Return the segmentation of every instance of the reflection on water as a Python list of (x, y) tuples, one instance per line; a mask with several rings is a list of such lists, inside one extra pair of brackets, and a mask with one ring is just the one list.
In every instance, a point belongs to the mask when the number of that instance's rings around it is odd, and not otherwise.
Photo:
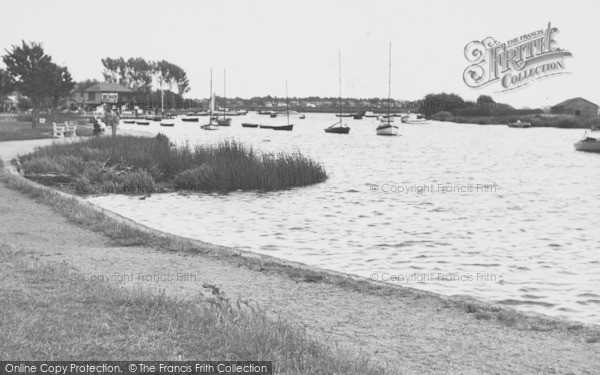
[(322, 129), (337, 120), (332, 114), (308, 114), (305, 120), (293, 118), (294, 132), (241, 128), (241, 122), (283, 124), (285, 120), (250, 114), (233, 118), (231, 127), (212, 132), (199, 130), (206, 118), (201, 118), (199, 123), (177, 123), (175, 127), (124, 125), (127, 129), (161, 131), (177, 142), (204, 143), (234, 137), (266, 152), (298, 149), (322, 162), (331, 176), (327, 182), (310, 187), (272, 193), (241, 192), (224, 195), (194, 193), (155, 195), (144, 200), (129, 196), (93, 197), (90, 201), (157, 229), (221, 245), (225, 245), (449, 295), (465, 294), (514, 306), (521, 309), (588, 322), (600, 323), (600, 217), (598, 213), (600, 155), (575, 152), (572, 144), (581, 137), (582, 130), (542, 129), (515, 129), (504, 126), (485, 126), (433, 123), (425, 125), (402, 125), (400, 137), (379, 137), (375, 135), (376, 119), (346, 120), (352, 128), (350, 135), (325, 134)]

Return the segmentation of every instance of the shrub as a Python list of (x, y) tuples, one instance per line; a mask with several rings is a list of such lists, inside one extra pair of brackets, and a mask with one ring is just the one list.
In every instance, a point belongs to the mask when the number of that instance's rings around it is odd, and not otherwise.
[(120, 181), (122, 185), (123, 192), (126, 193), (136, 194), (137, 193), (150, 193), (154, 192), (156, 187), (155, 182), (151, 175), (143, 170), (125, 174), (120, 177)]
[(448, 112), (442, 111), (443, 112), (438, 112), (431, 116), (432, 119), (438, 121), (451, 121), (453, 120), (453, 116), (452, 114)]

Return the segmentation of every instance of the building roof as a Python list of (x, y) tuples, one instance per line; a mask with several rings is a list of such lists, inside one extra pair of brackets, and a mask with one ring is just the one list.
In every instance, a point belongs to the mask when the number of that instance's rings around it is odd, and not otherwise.
[(99, 83), (92, 86), (85, 90), (85, 92), (89, 92), (110, 93), (132, 93), (132, 90), (122, 85), (115, 83)]
[(576, 101), (581, 100), (593, 105), (597, 107), (599, 107), (598, 105), (583, 98), (579, 97), (578, 98), (574, 98), (566, 100), (551, 107), (553, 107), (566, 106)]

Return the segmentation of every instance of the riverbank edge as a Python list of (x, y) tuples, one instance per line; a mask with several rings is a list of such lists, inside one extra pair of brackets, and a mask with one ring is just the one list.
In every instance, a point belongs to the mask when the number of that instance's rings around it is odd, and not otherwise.
[(518, 330), (528, 330), (542, 332), (556, 331), (566, 334), (576, 341), (584, 342), (592, 344), (600, 342), (600, 325), (585, 323), (534, 313), (519, 311), (514, 308), (480, 300), (467, 296), (446, 296), (405, 286), (372, 280), (358, 276), (311, 266), (270, 256), (204, 242), (183, 237), (153, 229), (115, 213), (87, 202), (80, 197), (50, 188), (27, 179), (20, 175), (14, 166), (8, 164), (0, 173), (0, 181), (7, 187), (28, 195), (39, 203), (49, 206), (70, 221), (87, 229), (99, 232), (116, 241), (129, 245), (141, 245), (151, 247), (161, 251), (192, 253), (227, 262), (251, 270), (273, 274), (299, 281), (313, 283), (325, 283), (341, 288), (359, 292), (389, 297), (398, 296), (410, 297), (430, 300), (432, 305), (442, 305), (471, 315), (478, 320), (485, 320)]

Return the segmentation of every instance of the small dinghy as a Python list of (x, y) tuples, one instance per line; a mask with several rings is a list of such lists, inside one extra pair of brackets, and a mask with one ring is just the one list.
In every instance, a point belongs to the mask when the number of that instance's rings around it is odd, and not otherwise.
[(220, 126), (230, 126), (231, 124), (231, 118), (220, 118), (218, 119), (217, 120), (217, 125)]
[(518, 119), (514, 122), (508, 123), (508, 127), (515, 128), (530, 128), (531, 126), (532, 125), (528, 122), (522, 122)]
[(171, 127), (173, 127), (175, 125), (174, 122), (160, 122), (160, 126)]
[(257, 124), (246, 123), (242, 123), (242, 127), (251, 128), (256, 128), (260, 126)]
[(274, 127), (270, 125), (259, 125), (259, 128), (264, 129), (273, 129)]
[(219, 129), (219, 125), (211, 123), (207, 124), (200, 127), (204, 130), (217, 130)]
[(128, 124), (134, 124), (137, 122), (134, 120), (123, 120), (123, 123)]
[(293, 129), (293, 124), (287, 124), (289, 125), (278, 126), (274, 126), (270, 127), (274, 130), (287, 131), (292, 131)]
[(327, 133), (340, 134), (349, 134), (350, 128), (346, 125), (342, 125), (341, 120), (340, 122), (333, 125), (323, 130)]
[(188, 117), (184, 117), (180, 119), (184, 122), (197, 122), (200, 120), (196, 117), (192, 118)]
[(136, 124), (139, 125), (149, 125), (150, 123), (150, 121), (144, 120), (143, 120), (136, 121)]

